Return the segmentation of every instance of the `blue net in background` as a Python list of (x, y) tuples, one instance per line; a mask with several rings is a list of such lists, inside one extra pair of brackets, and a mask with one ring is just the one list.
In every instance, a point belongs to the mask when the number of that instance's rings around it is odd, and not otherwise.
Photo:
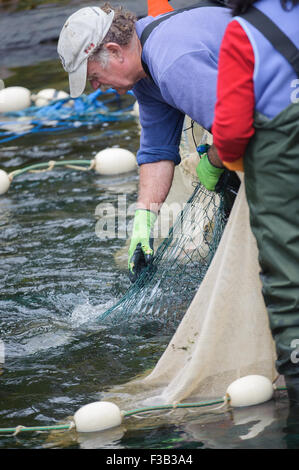
[(120, 99), (120, 97), (116, 91), (111, 88), (105, 91), (98, 90), (88, 95), (82, 95), (81, 97), (73, 99), (69, 97), (52, 101), (48, 105), (40, 107), (36, 106), (32, 106), (20, 111), (9, 112), (0, 114), (0, 143), (5, 143), (29, 134), (62, 131), (72, 129), (77, 129), (82, 126), (92, 126), (106, 122), (124, 121), (133, 119), (132, 111), (135, 100), (131, 91), (127, 92), (129, 100)]

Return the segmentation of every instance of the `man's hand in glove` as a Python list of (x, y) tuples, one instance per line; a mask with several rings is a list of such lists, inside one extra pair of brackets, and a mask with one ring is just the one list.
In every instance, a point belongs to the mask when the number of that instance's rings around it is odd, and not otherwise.
[(198, 150), (199, 152), (200, 160), (196, 168), (196, 170), (199, 180), (206, 188), (211, 191), (215, 191), (215, 188), (224, 170), (222, 163), (217, 154), (216, 150), (214, 146), (210, 147), (206, 146), (199, 146)]
[(135, 282), (142, 270), (152, 262), (154, 252), (153, 249), (153, 241), (151, 237), (151, 232), (157, 217), (155, 213), (146, 209), (136, 209), (135, 215), (131, 240), (128, 256), (128, 261), (129, 277), (131, 282)]

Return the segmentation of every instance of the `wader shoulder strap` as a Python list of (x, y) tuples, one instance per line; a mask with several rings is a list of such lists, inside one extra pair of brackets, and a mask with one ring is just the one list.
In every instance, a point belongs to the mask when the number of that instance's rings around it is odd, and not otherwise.
[(270, 42), (275, 49), (283, 55), (293, 68), (299, 77), (299, 50), (295, 45), (279, 27), (267, 16), (255, 7), (251, 7), (248, 11), (243, 14), (238, 15), (246, 20), (250, 23), (264, 35)]
[[(201, 7), (227, 7), (224, 2), (224, 0), (202, 0), (201, 2), (194, 5), (176, 10), (173, 12), (164, 14), (164, 15), (153, 21), (148, 25), (144, 29), (141, 35), (140, 40), (142, 47), (142, 49), (146, 41), (153, 30), (155, 28), (161, 23), (171, 17), (182, 12), (194, 9)], [(149, 77), (152, 78), (147, 65), (142, 59), (142, 65), (144, 70)]]

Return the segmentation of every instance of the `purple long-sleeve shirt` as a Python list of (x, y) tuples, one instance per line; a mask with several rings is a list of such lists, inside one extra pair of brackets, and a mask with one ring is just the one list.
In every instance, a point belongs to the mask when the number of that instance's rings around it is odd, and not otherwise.
[[(134, 86), (133, 91), (139, 103), (141, 130), (140, 148), (137, 154), (138, 164), (168, 160), (173, 160), (176, 164), (180, 163), (179, 146), (183, 123), (185, 114), (210, 131), (212, 125), (216, 100), (217, 70), (218, 57), (220, 46), (225, 29), (231, 18), (230, 10), (222, 7), (200, 7), (173, 16), (160, 24), (154, 29), (144, 45), (142, 56), (150, 71), (153, 81), (148, 78), (142, 79)], [(147, 17), (136, 22), (136, 30), (139, 38), (145, 26), (156, 18)]]

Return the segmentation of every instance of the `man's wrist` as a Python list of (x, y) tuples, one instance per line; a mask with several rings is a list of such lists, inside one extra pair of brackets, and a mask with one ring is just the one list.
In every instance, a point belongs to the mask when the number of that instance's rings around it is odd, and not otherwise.
[(161, 204), (157, 203), (151, 203), (153, 202), (148, 203), (142, 202), (138, 202), (136, 207), (136, 211), (139, 210), (146, 210), (151, 212), (155, 214), (158, 216)]
[(213, 145), (208, 149), (207, 154), (208, 160), (210, 164), (214, 167), (219, 169), (223, 169), (224, 167), (224, 166), (221, 160), (218, 155), (218, 153), (215, 146)]

